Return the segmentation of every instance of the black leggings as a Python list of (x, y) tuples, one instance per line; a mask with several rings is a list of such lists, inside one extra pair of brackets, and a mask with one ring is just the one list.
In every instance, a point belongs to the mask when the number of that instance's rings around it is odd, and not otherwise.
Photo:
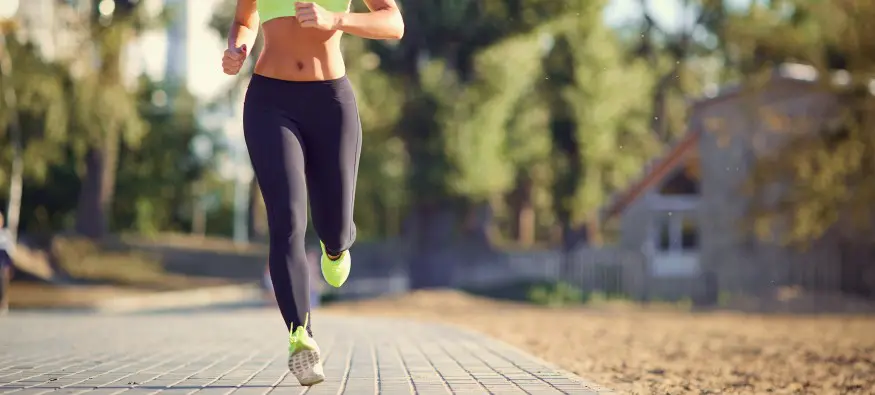
[(264, 199), (268, 218), (270, 247), (269, 254), (269, 269), (277, 302), (288, 329), (302, 325), (310, 308), (310, 270), (315, 270), (308, 261), (305, 249), (308, 193), (314, 229), (330, 255), (336, 255), (349, 249), (355, 239), (356, 231), (353, 221), (353, 204), (361, 145), (361, 129), (353, 88), (346, 77), (334, 80), (309, 82), (284, 81), (254, 74), (246, 94), (243, 114), (244, 134), (253, 168)]

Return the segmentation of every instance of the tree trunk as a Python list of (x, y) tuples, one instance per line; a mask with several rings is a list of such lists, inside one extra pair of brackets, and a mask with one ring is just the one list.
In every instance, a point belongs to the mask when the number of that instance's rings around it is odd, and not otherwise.
[(205, 189), (202, 180), (195, 183), (193, 190), (192, 219), (191, 231), (193, 235), (201, 236), (201, 237), (205, 236), (207, 219), (207, 208), (204, 199)]
[(446, 287), (452, 287), (455, 265), (455, 259), (451, 245), (455, 226), (455, 216), (452, 207), (444, 204), (421, 202), (415, 207), (411, 239), (413, 247), (413, 253), (410, 258), (409, 273), (409, 286), (411, 290)]
[(194, 203), (194, 209), (192, 219), (192, 234), (197, 236), (204, 237), (206, 232), (207, 214), (203, 203), (199, 200)]
[(575, 225), (568, 221), (563, 221), (562, 244), (564, 256), (561, 272), (562, 278), (575, 283), (580, 278), (579, 265), (574, 259), (576, 250), (586, 245), (588, 239), (588, 230), (586, 226)]
[(666, 142), (671, 140), (670, 130), (669, 129), (670, 125), (668, 118), (667, 102), (669, 90), (675, 82), (675, 79), (680, 70), (679, 63), (673, 67), (671, 71), (660, 78), (654, 90), (652, 101), (653, 105), (653, 112), (654, 116), (651, 122), (651, 129), (661, 141)]
[(536, 231), (536, 214), (534, 208), (530, 203), (521, 207), (518, 215), (519, 227), (518, 243), (522, 246), (529, 247), (533, 245), (535, 241)]
[(22, 152), (20, 138), (20, 131), (12, 132), (17, 136), (13, 137), (15, 141), (14, 155), (10, 179), (9, 196), (7, 211), (7, 226), (12, 238), (13, 242), (17, 241), (22, 200), (23, 182), (23, 167)]
[(530, 179), (526, 178), (519, 181), (516, 192), (514, 208), (515, 212), (515, 224), (514, 235), (518, 244), (525, 247), (531, 246), (535, 242), (536, 224), (536, 216), (533, 203), (533, 184)]
[[(10, 86), (4, 90), (3, 95), (7, 108), (11, 109), (10, 114), (9, 128), (12, 136), (13, 150), (13, 158), (10, 178), (9, 197), (6, 222), (13, 241), (17, 240), (23, 188), (23, 165), (22, 152), (23, 148), (22, 135), (18, 118), (17, 98), (14, 89)], [(12, 66), (10, 57), (6, 48), (5, 36), (0, 34), (0, 69), (0, 75), (7, 81), (11, 81), (12, 73)]]
[(104, 236), (108, 229), (108, 214), (113, 199), (119, 147), (119, 134), (116, 130), (105, 134), (103, 142), (100, 146), (92, 147), (88, 150), (85, 160), (86, 164), (86, 173), (81, 186), (77, 212), (76, 230), (78, 234), (93, 239), (98, 239)]
[[(94, 143), (89, 147), (85, 157), (86, 167), (86, 173), (81, 185), (75, 228), (78, 234), (94, 240), (99, 239), (106, 235), (109, 227), (109, 217), (115, 190), (115, 184), (122, 133), (121, 125), (116, 123), (103, 128), (100, 140)], [(104, 44), (100, 51), (100, 64), (99, 68), (102, 83), (110, 85), (122, 83), (122, 49), (127, 41), (128, 29), (124, 28), (108, 33), (113, 35)]]
[(586, 225), (585, 224), (587, 241), (590, 246), (594, 246), (599, 247), (604, 244), (604, 237), (601, 226), (600, 221), (596, 218), (587, 220)]
[(493, 224), (493, 216), (491, 204), (486, 203), (478, 203), (469, 206), (465, 223), (465, 236), (464, 243), (470, 245), (475, 246), (479, 249), (491, 249), (492, 232)]

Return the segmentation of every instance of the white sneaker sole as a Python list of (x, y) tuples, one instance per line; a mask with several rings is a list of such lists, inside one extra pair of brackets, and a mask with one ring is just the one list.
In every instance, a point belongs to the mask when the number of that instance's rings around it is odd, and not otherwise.
[(289, 356), (288, 364), (289, 370), (298, 380), (302, 386), (311, 386), (323, 382), (325, 378), (321, 361), (319, 350), (302, 350)]

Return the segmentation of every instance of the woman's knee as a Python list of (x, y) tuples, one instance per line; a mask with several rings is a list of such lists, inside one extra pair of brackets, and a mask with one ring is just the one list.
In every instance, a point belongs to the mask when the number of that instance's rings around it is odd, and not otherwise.
[(348, 250), (355, 241), (356, 235), (356, 229), (354, 224), (350, 223), (348, 226), (322, 230), (317, 232), (320, 239), (329, 253), (339, 253)]
[(291, 215), (284, 215), (277, 218), (272, 218), (269, 222), (269, 233), (271, 244), (277, 243), (285, 245), (289, 245), (299, 241), (303, 242), (306, 231), (306, 219), (302, 220)]

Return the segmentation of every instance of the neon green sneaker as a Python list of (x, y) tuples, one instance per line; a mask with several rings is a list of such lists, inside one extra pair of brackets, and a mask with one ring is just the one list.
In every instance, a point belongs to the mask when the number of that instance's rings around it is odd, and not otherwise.
[(339, 287), (343, 285), (349, 276), (351, 265), (351, 257), (349, 251), (344, 251), (338, 259), (334, 260), (330, 259), (325, 249), (325, 245), (320, 242), (322, 251), (321, 264), (321, 268), (323, 276), (327, 283), (335, 287)]
[(306, 329), (309, 317), (307, 313), (304, 325), (293, 329), (290, 333), (289, 338), (289, 353), (288, 366), (290, 371), (298, 380), (302, 386), (311, 386), (322, 382), (325, 378), (322, 365), (319, 346), (316, 342), (308, 333)]

